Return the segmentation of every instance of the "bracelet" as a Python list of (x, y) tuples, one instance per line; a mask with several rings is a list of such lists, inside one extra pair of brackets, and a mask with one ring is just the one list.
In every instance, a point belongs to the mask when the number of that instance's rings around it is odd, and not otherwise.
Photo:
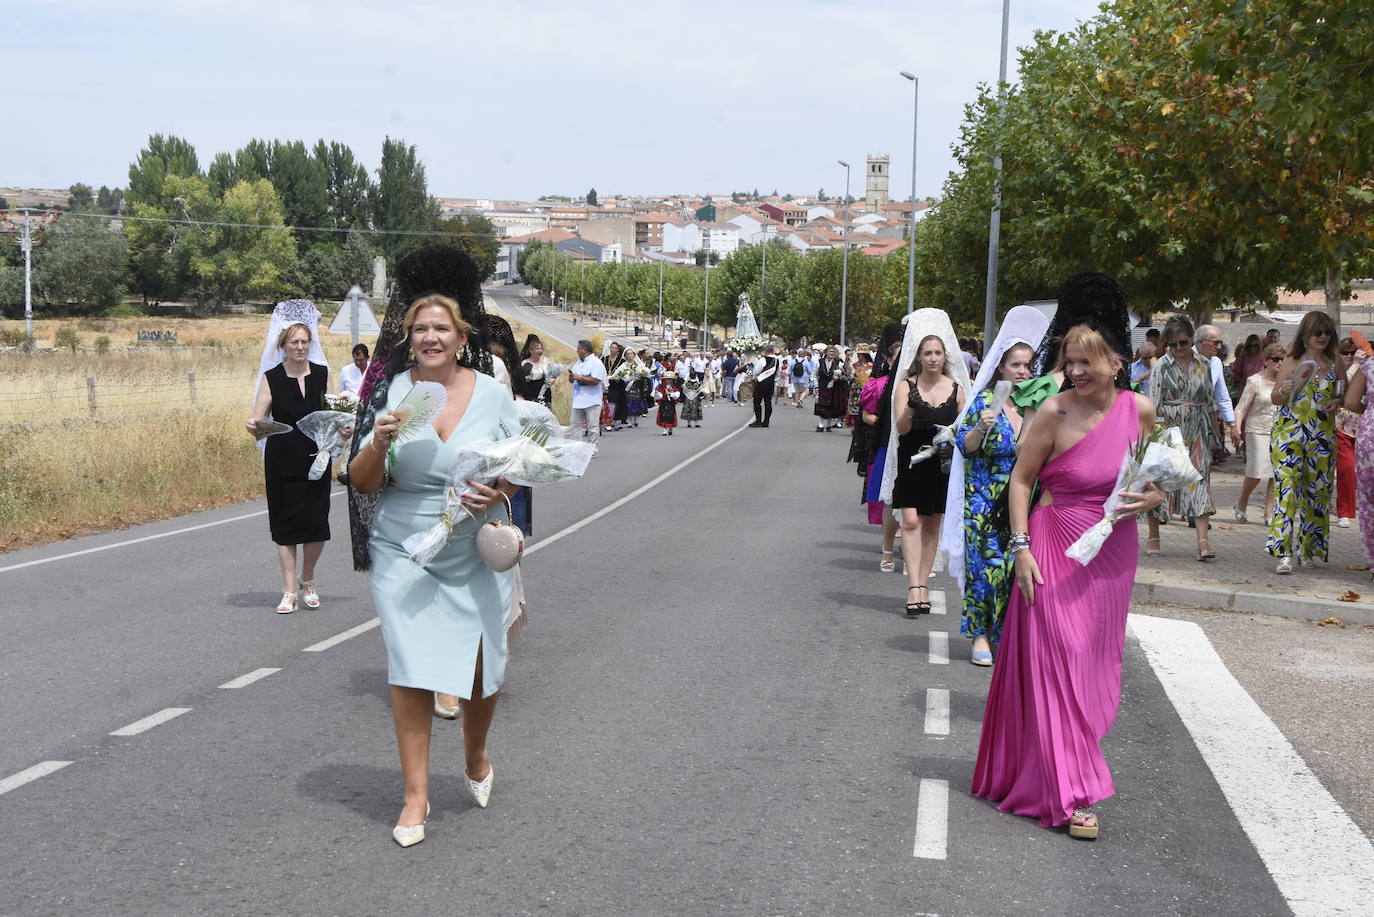
[(1030, 547), (1029, 543), (1013, 543), (1010, 550), (1013, 555), (1017, 554), (1024, 551), (1029, 551)]

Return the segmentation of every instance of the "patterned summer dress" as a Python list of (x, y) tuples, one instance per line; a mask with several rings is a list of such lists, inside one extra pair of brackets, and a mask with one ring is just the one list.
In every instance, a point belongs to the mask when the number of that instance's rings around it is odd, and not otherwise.
[[(986, 636), (993, 644), (1000, 643), (1003, 621), (1013, 580), (1013, 563), (1008, 551), (1009, 527), (1007, 491), (1016, 456), (1016, 433), (1003, 410), (992, 429), (986, 433), (978, 451), (966, 455), (964, 495), (965, 577), (961, 634), (966, 637)], [(991, 388), (979, 393), (960, 420), (955, 442), (962, 453), (965, 449), (965, 439), (995, 397)]]
[(1271, 457), (1275, 479), (1275, 507), (1266, 542), (1267, 553), (1280, 557), (1294, 556), (1326, 560), (1328, 555), (1329, 517), (1332, 505), (1335, 440), (1335, 415), (1320, 409), (1322, 403), (1336, 397), (1337, 386), (1334, 368), (1329, 367), (1325, 373), (1310, 380), (1293, 403), (1278, 406), (1271, 434)]
[(1158, 423), (1178, 426), (1184, 442), (1188, 444), (1191, 462), (1201, 475), (1200, 480), (1168, 495), (1168, 500), (1155, 515), (1165, 519), (1166, 506), (1168, 515), (1192, 518), (1208, 513), (1210, 508), (1210, 467), (1215, 436), (1211, 416), (1216, 410), (1212, 383), (1207, 363), (1195, 354), (1187, 368), (1178, 363), (1170, 353), (1157, 360), (1151, 374), (1149, 385), (1150, 396), (1155, 403)]

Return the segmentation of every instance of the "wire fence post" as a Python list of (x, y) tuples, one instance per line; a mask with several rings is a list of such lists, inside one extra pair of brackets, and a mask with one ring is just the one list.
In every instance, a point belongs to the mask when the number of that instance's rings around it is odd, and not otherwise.
[(192, 406), (197, 406), (197, 389), (196, 374), (195, 370), (188, 372), (188, 378), (190, 402)]
[(93, 375), (86, 376), (89, 410), (91, 417), (95, 417), (97, 413), (96, 388), (95, 379)]

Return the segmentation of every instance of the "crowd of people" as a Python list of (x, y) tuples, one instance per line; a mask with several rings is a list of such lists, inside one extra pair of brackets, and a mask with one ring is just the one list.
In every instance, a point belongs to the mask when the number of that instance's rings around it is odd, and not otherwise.
[[(1174, 315), (1133, 350), (1123, 294), (1113, 278), (1091, 273), (1072, 277), (1061, 287), (1053, 320), (1033, 307), (1014, 307), (989, 347), (956, 336), (945, 312), (926, 308), (889, 327), (873, 350), (875, 363), (857, 395), (860, 408), (849, 458), (858, 463), (869, 522), (881, 528), (879, 571), (894, 572), (899, 549), (906, 577), (902, 607), (910, 618), (931, 612), (928, 584), (937, 549), (944, 551), (960, 594), (961, 634), (970, 640), (969, 661), (993, 669), (973, 791), (1012, 811), (1089, 838), (1098, 835), (1096, 803), (1112, 794), (1111, 777), (1099, 746), (1118, 708), (1125, 619), (1140, 553), (1135, 517), (1146, 518), (1145, 555), (1160, 555), (1159, 526), (1173, 522), (1194, 528), (1199, 562), (1214, 561), (1208, 523), (1216, 511), (1210, 474), (1215, 463), (1243, 453), (1246, 473), (1233, 518), (1245, 524), (1251, 495), (1264, 483), (1266, 548), (1280, 575), (1327, 560), (1330, 519), (1345, 527), (1358, 520), (1369, 564), (1374, 564), (1374, 417), (1363, 410), (1374, 367), (1374, 350), (1358, 333), (1339, 341), (1331, 318), (1317, 311), (1306, 315), (1288, 342), (1251, 335), (1228, 364), (1220, 329)], [(1118, 496), (1113, 525), (1095, 557), (1082, 563), (1068, 549), (1101, 521), (1124, 461), (1164, 427), (1177, 427), (1195, 480), (1166, 491), (1152, 484)]]
[[(339, 384), (359, 400), (345, 465), (355, 566), (369, 570), (385, 643), (405, 800), (392, 837), (403, 847), (422, 841), (429, 802), (430, 717), (461, 718), (468, 789), (484, 807), (494, 780), (486, 739), (525, 602), (518, 568), (497, 571), (481, 557), (472, 538), (453, 538), (426, 567), (411, 561), (405, 538), (450, 513), (448, 472), (454, 450), (519, 428), (516, 400), (551, 402), (551, 384), (564, 371), (571, 382), (573, 423), (587, 440), (651, 423), (664, 435), (702, 425), (706, 405), (752, 402), (755, 428), (768, 428), (775, 404), (811, 405), (818, 433), (851, 426), (849, 458), (857, 463), (869, 522), (881, 530), (879, 570), (896, 573), (899, 549), (906, 581), (901, 607), (913, 619), (933, 610), (928, 585), (940, 549), (959, 588), (962, 635), (971, 640), (970, 662), (993, 669), (972, 790), (1007, 810), (1091, 839), (1100, 830), (1095, 805), (1114, 791), (1100, 744), (1118, 708), (1126, 615), (1140, 552), (1136, 518), (1147, 520), (1146, 555), (1159, 553), (1158, 525), (1186, 522), (1196, 530), (1198, 561), (1210, 561), (1211, 467), (1233, 448), (1245, 454), (1245, 485), (1233, 512), (1244, 523), (1251, 495), (1265, 483), (1266, 548), (1282, 575), (1327, 559), (1330, 513), (1359, 522), (1369, 560), (1374, 559), (1374, 413), (1363, 410), (1374, 370), (1374, 350), (1358, 333), (1339, 341), (1329, 317), (1310, 312), (1287, 344), (1253, 338), (1225, 365), (1219, 330), (1175, 315), (1133, 351), (1122, 290), (1112, 278), (1088, 272), (1064, 282), (1052, 320), (1033, 307), (1014, 307), (988, 347), (956, 336), (946, 312), (923, 308), (853, 352), (833, 345), (745, 356), (733, 351), (652, 353), (611, 342), (599, 353), (584, 339), (571, 367), (552, 365), (534, 334), (518, 348), (508, 322), (484, 312), (475, 264), (455, 248), (431, 245), (403, 259), (375, 354), (359, 345)], [(307, 301), (289, 301), (273, 312), (248, 431), (262, 440), (270, 533), (278, 551), (284, 587), (278, 613), (321, 604), (313, 573), (329, 533), (329, 476), (309, 473), (320, 448), (297, 425), (334, 391), (318, 340), (318, 311)], [(1197, 480), (1166, 492), (1153, 483), (1118, 493), (1118, 471), (1160, 424), (1178, 427)], [(532, 531), (532, 493), (499, 480), (466, 484), (461, 507), (479, 525), (505, 513), (526, 533)], [(422, 382), (444, 388), (443, 408), (410, 440), (402, 400)], [(1096, 556), (1072, 560), (1067, 549), (1102, 521), (1108, 499), (1118, 502)]]

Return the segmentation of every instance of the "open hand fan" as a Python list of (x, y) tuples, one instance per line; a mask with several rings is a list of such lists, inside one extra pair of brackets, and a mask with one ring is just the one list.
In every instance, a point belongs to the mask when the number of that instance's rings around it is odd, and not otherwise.
[(447, 401), (447, 389), (441, 384), (433, 382), (423, 381), (415, 384), (402, 402), (393, 411), (400, 423), (394, 442), (399, 443), (413, 437), (424, 430), (443, 410)]
[(1000, 413), (1010, 397), (1013, 387), (1013, 383), (1009, 380), (1001, 380), (996, 383), (990, 405), (991, 410), (995, 413)]
[(1294, 373), (1292, 381), (1293, 386), (1288, 401), (1289, 406), (1294, 405), (1307, 385), (1317, 373), (1317, 366), (1314, 361), (1308, 360), (1300, 363)]
[(254, 419), (255, 435), (258, 440), (262, 440), (270, 436), (277, 435), (289, 432), (293, 429), (291, 425), (279, 422), (267, 417)]
[(1374, 355), (1374, 348), (1366, 337), (1360, 332), (1356, 330), (1351, 330), (1350, 337), (1358, 350), (1365, 356), (1369, 356)]

